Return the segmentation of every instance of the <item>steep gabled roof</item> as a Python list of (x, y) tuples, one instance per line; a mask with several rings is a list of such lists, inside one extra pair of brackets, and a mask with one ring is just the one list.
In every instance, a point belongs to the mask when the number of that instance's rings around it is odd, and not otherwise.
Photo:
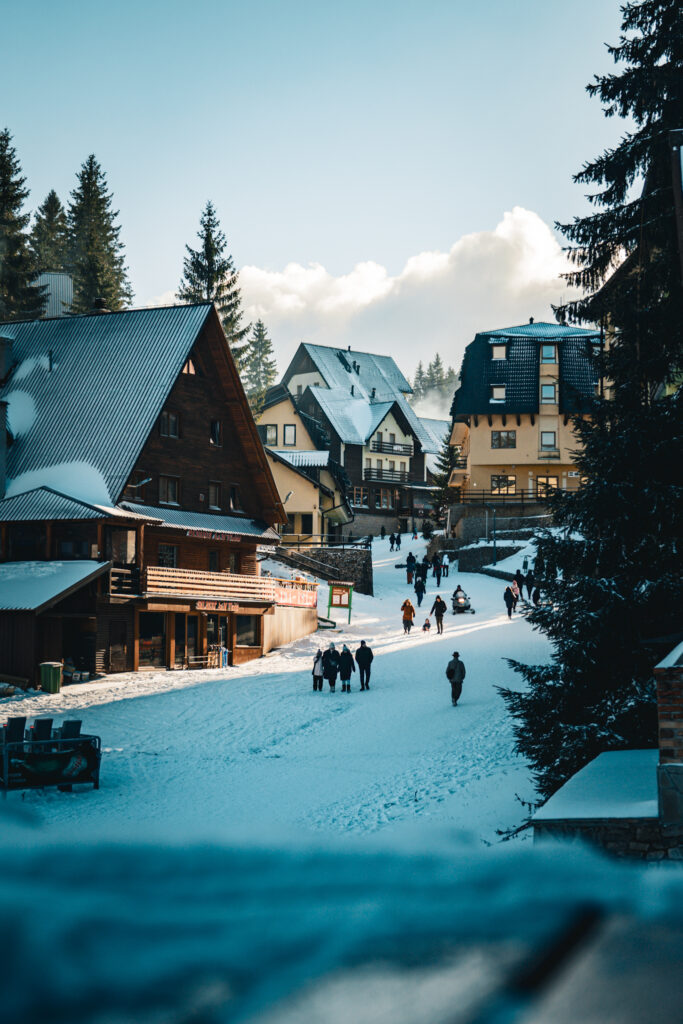
[(419, 417), (419, 421), (424, 430), (428, 433), (431, 439), (431, 446), (428, 448), (424, 448), (425, 452), (432, 454), (440, 453), (443, 447), (446, 434), (450, 434), (452, 425), (450, 421)]
[(344, 388), (348, 394), (353, 384), (355, 393), (367, 400), (371, 398), (373, 387), (377, 401), (385, 401), (398, 395), (412, 393), (412, 388), (392, 357), (371, 353), (306, 343), (302, 343), (283, 378), (283, 382), (287, 382), (294, 372), (293, 368), (302, 351), (311, 359), (329, 389)]
[(1, 335), (12, 339), (13, 372), (0, 391), (0, 399), (8, 401), (8, 424), (14, 439), (7, 452), (8, 495), (46, 484), (82, 498), (111, 505), (118, 498), (171, 389), (214, 307), (206, 303), (0, 324)]
[(372, 404), (366, 399), (350, 397), (348, 390), (341, 388), (332, 389), (316, 387), (307, 389), (306, 394), (316, 402), (343, 443), (363, 445), (394, 405), (394, 401)]

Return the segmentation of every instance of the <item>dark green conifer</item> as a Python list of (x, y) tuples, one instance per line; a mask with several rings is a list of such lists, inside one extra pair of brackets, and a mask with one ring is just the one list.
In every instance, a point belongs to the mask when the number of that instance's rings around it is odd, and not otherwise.
[(232, 256), (226, 252), (226, 237), (220, 228), (220, 224), (213, 204), (209, 201), (202, 212), (198, 234), (200, 245), (196, 250), (186, 245), (187, 254), (184, 259), (183, 276), (178, 291), (179, 300), (186, 303), (210, 301), (215, 303), (234, 359), (239, 370), (243, 369), (248, 358), (248, 345), (246, 341), (251, 325), (242, 325), (241, 293), (238, 284), (238, 272), (235, 268)]
[(450, 439), (451, 430), (447, 430), (444, 436), (442, 448), (436, 459), (436, 467), (433, 475), (435, 488), (431, 493), (431, 499), (435, 510), (439, 516), (443, 515), (456, 499), (456, 491), (449, 484), (451, 473), (455, 467), (455, 463), (458, 453), (455, 447), (451, 446)]
[(69, 251), (68, 267), (74, 278), (74, 298), (71, 312), (84, 313), (92, 311), (96, 299), (102, 299), (106, 308), (114, 312), (131, 304), (132, 290), (128, 279), (123, 252), (124, 247), (120, 239), (120, 226), (116, 223), (119, 213), (112, 209), (112, 194), (108, 190), (106, 176), (92, 153), (83, 164), (77, 175), (77, 187), (72, 191), (68, 212)]
[(31, 246), (38, 272), (59, 272), (67, 270), (68, 258), (68, 236), (66, 212), (56, 192), (51, 190), (35, 214), (30, 236)]
[(249, 338), (248, 348), (241, 376), (252, 410), (256, 415), (262, 407), (266, 391), (275, 382), (277, 375), (277, 366), (272, 343), (263, 321), (259, 319), (253, 326), (252, 332)]
[(45, 289), (34, 284), (36, 276), (36, 262), (30, 249), (27, 228), (30, 218), (29, 214), (24, 212), (24, 204), (29, 195), (9, 130), (5, 128), (0, 134), (0, 320), (30, 319), (39, 317), (44, 313), (46, 301)]

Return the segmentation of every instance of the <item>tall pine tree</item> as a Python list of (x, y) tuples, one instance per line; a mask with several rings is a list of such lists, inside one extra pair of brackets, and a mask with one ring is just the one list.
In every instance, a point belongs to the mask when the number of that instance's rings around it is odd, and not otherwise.
[(5, 128), (0, 134), (0, 320), (29, 319), (39, 317), (44, 313), (46, 301), (45, 289), (32, 284), (36, 276), (36, 264), (29, 246), (27, 228), (30, 218), (29, 214), (24, 212), (24, 203), (29, 195), (9, 130)]
[(178, 291), (179, 301), (188, 303), (210, 301), (215, 303), (234, 359), (240, 371), (245, 366), (248, 355), (248, 345), (246, 341), (251, 325), (242, 325), (241, 293), (238, 284), (238, 273), (235, 268), (232, 256), (226, 252), (227, 244), (213, 204), (208, 201), (201, 215), (198, 236), (201, 245), (196, 250), (186, 245), (187, 254), (184, 259), (183, 276)]
[(84, 313), (92, 311), (95, 299), (102, 298), (106, 308), (115, 312), (131, 304), (132, 290), (128, 279), (123, 252), (124, 247), (120, 239), (120, 226), (116, 223), (119, 213), (112, 209), (112, 194), (108, 190), (106, 177), (94, 155), (89, 155), (77, 175), (77, 187), (72, 191), (68, 212), (69, 251), (68, 265), (74, 279), (74, 297), (71, 312)]
[(419, 361), (415, 374), (413, 384), (413, 400), (418, 400), (424, 396), (426, 381), (426, 377), (422, 361)]
[(249, 340), (248, 352), (241, 375), (242, 380), (253, 412), (258, 413), (262, 407), (266, 391), (275, 382), (277, 375), (277, 367), (272, 343), (263, 321), (259, 319), (254, 325)]
[(51, 190), (35, 214), (30, 236), (30, 243), (38, 272), (63, 271), (67, 269), (68, 261), (68, 236), (66, 212), (56, 192)]
[(547, 797), (571, 775), (602, 751), (656, 745), (656, 720), (652, 668), (679, 631), (683, 600), (681, 547), (683, 496), (679, 475), (683, 457), (683, 400), (680, 394), (667, 397), (662, 385), (674, 378), (683, 364), (682, 289), (678, 257), (668, 131), (683, 124), (683, 9), (677, 0), (649, 0), (624, 4), (621, 42), (610, 50), (616, 62), (627, 65), (621, 73), (598, 78), (587, 88), (602, 99), (607, 115), (631, 116), (636, 127), (618, 145), (584, 167), (575, 180), (600, 186), (591, 199), (600, 211), (565, 226), (575, 267), (568, 280), (586, 290), (583, 299), (558, 310), (559, 319), (603, 321), (612, 340), (602, 366), (611, 384), (608, 399), (596, 398), (590, 419), (573, 422), (580, 446), (575, 462), (584, 481), (578, 492), (557, 494), (552, 502), (557, 533), (547, 535), (538, 546), (548, 604), (530, 615), (533, 625), (550, 637), (555, 655), (549, 666), (514, 665), (527, 680), (525, 692), (502, 691), (516, 722), (517, 749), (531, 760), (541, 796)]
[(458, 451), (450, 444), (450, 429), (444, 436), (442, 448), (436, 459), (436, 468), (433, 474), (435, 488), (431, 493), (432, 502), (435, 510), (439, 517), (443, 516), (447, 510), (452, 506), (456, 498), (456, 491), (448, 484), (458, 456)]

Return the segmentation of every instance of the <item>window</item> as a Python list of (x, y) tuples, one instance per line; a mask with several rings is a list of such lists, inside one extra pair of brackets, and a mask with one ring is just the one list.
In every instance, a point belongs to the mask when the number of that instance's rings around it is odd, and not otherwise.
[(541, 404), (556, 404), (556, 386), (553, 384), (541, 384)]
[(400, 472), (402, 473), (406, 473), (407, 471), (407, 462), (405, 461), (401, 461), (400, 464)]
[(536, 482), (538, 496), (542, 497), (546, 495), (552, 490), (558, 488), (558, 476), (538, 476)]
[(208, 554), (209, 568), (209, 572), (219, 572), (219, 552), (215, 550), (211, 550)]
[(370, 471), (372, 463), (370, 458), (365, 458), (365, 469)]
[(296, 425), (288, 424), (283, 427), (283, 442), (285, 446), (294, 446), (296, 443)]
[(159, 499), (160, 503), (173, 504), (178, 504), (179, 486), (179, 479), (175, 477), (163, 476), (159, 476)]
[(380, 507), (387, 509), (394, 507), (394, 493), (391, 489), (380, 489)]
[(506, 345), (492, 345), (492, 360), (506, 360)]
[(196, 367), (194, 362), (192, 358), (189, 358), (183, 367), (182, 373), (186, 375), (196, 375)]
[(237, 485), (231, 485), (229, 492), (230, 497), (229, 506), (231, 510), (241, 510), (241, 503), (239, 493), (239, 489)]
[(394, 473), (395, 471), (396, 464), (394, 460), (389, 460), (388, 465), (390, 473)]
[(541, 431), (541, 449), (546, 450), (556, 450), (556, 432), (552, 431)]
[(298, 383), (297, 388), (297, 398), (301, 398), (301, 397), (303, 393), (303, 385)]
[(368, 489), (365, 487), (353, 487), (353, 498), (352, 502), (354, 506), (363, 507), (368, 508)]
[(390, 433), (389, 436), (389, 440), (390, 444), (395, 445), (396, 443), (396, 437), (395, 433)]
[(175, 438), (179, 438), (179, 418), (177, 414), (169, 411), (163, 411), (160, 420), (160, 432), (161, 436)]
[(164, 544), (160, 543), (158, 546), (158, 552), (157, 561), (159, 566), (173, 568), (177, 568), (177, 557), (178, 549), (176, 545)]
[(218, 509), (221, 507), (221, 484), (218, 482), (209, 482), (209, 505), (211, 508)]
[(512, 449), (516, 448), (516, 430), (495, 430), (491, 432), (491, 449)]
[(490, 401), (505, 401), (506, 395), (506, 385), (492, 385), (491, 388), (491, 394)]
[(552, 344), (543, 344), (541, 347), (541, 354), (540, 361), (542, 364), (553, 363), (557, 362), (556, 346)]
[(491, 475), (491, 490), (492, 494), (516, 494), (516, 476), (512, 475)]
[(383, 460), (381, 459), (377, 459), (376, 462), (376, 468), (381, 474), (383, 467)]
[(237, 646), (259, 646), (259, 628), (260, 616), (252, 615), (243, 615), (239, 614), (235, 616), (235, 642)]
[(287, 523), (286, 532), (289, 534), (294, 534), (296, 531), (295, 514), (287, 514)]
[(302, 534), (312, 535), (313, 530), (313, 518), (312, 513), (302, 513), (301, 518), (301, 530)]
[(278, 426), (275, 424), (267, 424), (265, 425), (259, 425), (257, 429), (262, 442), (267, 445), (276, 446), (278, 442)]
[(147, 499), (146, 485), (151, 482), (151, 477), (142, 471), (134, 471), (124, 490), (124, 499), (130, 501), (136, 501), (144, 503)]
[(217, 446), (222, 446), (222, 425), (220, 420), (212, 420), (210, 424), (210, 444)]

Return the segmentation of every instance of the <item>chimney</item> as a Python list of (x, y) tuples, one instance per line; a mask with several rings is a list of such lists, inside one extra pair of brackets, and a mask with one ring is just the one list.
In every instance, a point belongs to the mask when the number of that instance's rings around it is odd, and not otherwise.
[(533, 324), (534, 322), (534, 317), (532, 316), (530, 317), (529, 318), (529, 324)]
[(12, 363), (12, 338), (0, 334), (0, 382), (4, 381), (10, 371)]
[(355, 387), (352, 383), (351, 388), (351, 395), (353, 398), (354, 394), (354, 387)]
[(659, 816), (662, 824), (683, 825), (683, 642), (655, 667), (654, 674), (656, 680), (659, 747), (659, 762), (657, 774), (658, 788)]
[(374, 386), (371, 391), (371, 401), (375, 399), (376, 393), (376, 389)]
[(349, 344), (346, 351), (351, 352), (351, 345)]
[(0, 400), (0, 500), (4, 498), (6, 489), (6, 474), (7, 452), (7, 414), (8, 402)]
[(106, 302), (104, 298), (100, 297), (94, 299), (92, 312), (99, 314), (106, 314), (111, 312), (106, 306)]

